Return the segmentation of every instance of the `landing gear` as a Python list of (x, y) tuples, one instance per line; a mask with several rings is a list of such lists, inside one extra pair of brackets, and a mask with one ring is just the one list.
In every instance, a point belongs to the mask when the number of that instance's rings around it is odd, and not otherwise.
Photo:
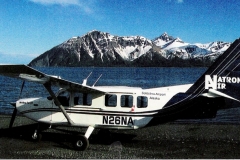
[(31, 139), (36, 142), (40, 142), (42, 138), (42, 134), (41, 134), (43, 130), (45, 130), (49, 128), (49, 125), (44, 124), (40, 123), (38, 123), (35, 130), (34, 129), (32, 136), (31, 134)]
[(86, 135), (80, 135), (76, 137), (78, 138), (75, 138), (74, 144), (74, 148), (77, 150), (82, 151), (86, 150), (89, 146), (89, 142), (88, 138), (89, 138), (94, 129), (94, 127), (90, 126), (89, 126), (85, 134)]
[(77, 150), (82, 151), (86, 150), (89, 146), (89, 140), (83, 135), (81, 135), (77, 137), (74, 143), (74, 148)]
[[(90, 126), (89, 126), (86, 131), (85, 135), (78, 135), (74, 138), (73, 145), (75, 149), (79, 151), (83, 151), (87, 149), (89, 146), (89, 141), (88, 139), (92, 133), (94, 129), (94, 127)], [(37, 130), (36, 128), (31, 136), (32, 140), (34, 140), (36, 142), (40, 141), (42, 137), (42, 135), (40, 131), (43, 131), (41, 130), (40, 129), (40, 125), (38, 124)]]
[(39, 142), (40, 140), (41, 142), (42, 134), (36, 129), (32, 135), (31, 139), (32, 137), (32, 140)]

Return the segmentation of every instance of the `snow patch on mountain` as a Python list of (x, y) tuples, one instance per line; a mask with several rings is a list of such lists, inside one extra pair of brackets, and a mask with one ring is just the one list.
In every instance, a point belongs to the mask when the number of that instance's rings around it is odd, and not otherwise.
[(179, 38), (174, 38), (171, 36), (169, 36), (165, 31), (165, 33), (158, 37), (153, 40), (153, 42), (154, 44), (162, 49), (166, 58), (169, 59), (176, 56), (183, 59), (194, 58), (208, 56), (212, 55), (213, 52), (216, 55), (222, 54), (225, 50), (226, 51), (231, 44), (231, 43), (216, 41), (218, 42), (213, 42), (204, 44), (198, 43), (193, 44), (187, 43), (183, 41)]

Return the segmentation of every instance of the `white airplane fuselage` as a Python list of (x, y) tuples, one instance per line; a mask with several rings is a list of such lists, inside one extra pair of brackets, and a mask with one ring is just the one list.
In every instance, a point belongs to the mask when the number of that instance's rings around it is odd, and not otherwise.
[[(154, 115), (159, 110), (177, 93), (186, 91), (192, 84), (188, 84), (186, 85), (181, 85), (148, 89), (144, 89), (135, 87), (115, 86), (99, 86), (93, 88), (104, 90), (108, 93), (106, 94), (93, 93), (90, 95), (86, 93), (72, 92), (74, 91), (69, 92), (61, 88), (56, 95), (61, 102), (64, 108), (74, 124), (74, 126), (85, 127), (91, 126), (95, 128), (118, 129), (137, 129), (147, 125), (153, 117), (150, 115)], [(68, 122), (66, 118), (52, 98), (48, 97), (49, 98), (31, 98), (19, 99), (16, 103), (16, 107), (19, 112), (25, 116), (35, 121), (55, 125), (68, 125)]]
[[(74, 146), (78, 150), (86, 150), (89, 145), (89, 139), (95, 128), (104, 129), (136, 129), (160, 124), (180, 119), (197, 119), (212, 118), (216, 117), (218, 110), (225, 109), (225, 98), (240, 102), (239, 86), (240, 72), (240, 39), (236, 39), (231, 45), (207, 70), (194, 84), (183, 85), (146, 89), (134, 87), (116, 86), (94, 86), (98, 80), (91, 86), (86, 85), (87, 79), (90, 75), (85, 79), (82, 84), (63, 79), (58, 76), (54, 76), (48, 75), (25, 65), (0, 65), (0, 75), (23, 80), (22, 86), (20, 92), (20, 96), (22, 91), (25, 81), (35, 82), (44, 86), (50, 96), (46, 98), (32, 98), (20, 99), (16, 102), (10, 122), (9, 129), (13, 126), (14, 119), (18, 110), (23, 115), (35, 121), (55, 125), (63, 125), (81, 127), (87, 127), (85, 134), (76, 136)], [(41, 137), (37, 128), (31, 138), (36, 139)], [(61, 89), (55, 94), (51, 87), (57, 87)]]

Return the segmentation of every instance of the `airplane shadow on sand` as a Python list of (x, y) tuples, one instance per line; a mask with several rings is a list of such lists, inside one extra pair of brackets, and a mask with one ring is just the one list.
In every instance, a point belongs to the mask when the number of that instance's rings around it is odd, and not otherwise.
[[(75, 141), (78, 135), (84, 135), (86, 129), (79, 128), (73, 127), (55, 127), (55, 126), (50, 129), (49, 130), (49, 125), (41, 124), (39, 130), (40, 130), (41, 138), (36, 140), (31, 139), (34, 132), (38, 127), (38, 126), (37, 122), (33, 124), (25, 125), (13, 127), (11, 129), (9, 128), (0, 128), (0, 138), (10, 138), (15, 140), (16, 141), (25, 141), (25, 146), (27, 142), (28, 143), (33, 144), (33, 142), (42, 144), (37, 147), (51, 146), (59, 148), (74, 149), (73, 144)], [(135, 142), (137, 141), (132, 139), (138, 135), (133, 134), (119, 133), (108, 131), (96, 129), (95, 130), (91, 136), (90, 135), (89, 141), (90, 145), (98, 144), (103, 145), (109, 145), (113, 143), (114, 142), (119, 141), (123, 143), (137, 143)]]

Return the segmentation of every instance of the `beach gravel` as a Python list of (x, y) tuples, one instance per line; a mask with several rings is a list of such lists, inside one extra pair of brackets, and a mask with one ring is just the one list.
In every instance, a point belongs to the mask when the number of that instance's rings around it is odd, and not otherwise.
[[(98, 129), (94, 131), (89, 140), (90, 144), (89, 148), (85, 151), (75, 151), (72, 144), (74, 137), (77, 133), (84, 134), (85, 129), (64, 127), (53, 127), (42, 132), (42, 139), (38, 142), (32, 140), (31, 136), (37, 127), (36, 123), (24, 117), (17, 116), (12, 129), (7, 129), (11, 118), (11, 116), (5, 115), (0, 115), (0, 158), (5, 159), (5, 158), (36, 159), (47, 158), (56, 159), (69, 159), (67, 158), (75, 159), (96, 158), (107, 159), (111, 158), (118, 159), (122, 158), (126, 159), (153, 158), (158, 158), (162, 159), (171, 158), (183, 159), (188, 158), (229, 158), (240, 159), (240, 126), (237, 124), (219, 124), (175, 123), (168, 123), (152, 127), (135, 130), (115, 130), (111, 131), (112, 141), (107, 143), (98, 133)], [(43, 126), (47, 128), (48, 126)]]

